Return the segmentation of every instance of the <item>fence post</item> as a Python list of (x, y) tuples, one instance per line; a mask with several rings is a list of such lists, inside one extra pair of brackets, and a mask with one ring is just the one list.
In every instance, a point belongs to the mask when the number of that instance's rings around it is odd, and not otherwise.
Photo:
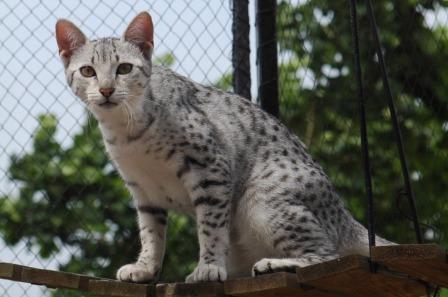
[(251, 98), (251, 88), (250, 65), (250, 52), (249, 35), (250, 29), (248, 9), (249, 0), (233, 0), (233, 18), (232, 31), (233, 35), (232, 48), (233, 82), (234, 92), (250, 100)]
[(256, 0), (256, 14), (257, 58), (256, 62), (258, 70), (258, 97), (262, 109), (277, 117), (279, 116), (279, 101), (278, 78), (277, 42), (276, 35), (276, 0)]

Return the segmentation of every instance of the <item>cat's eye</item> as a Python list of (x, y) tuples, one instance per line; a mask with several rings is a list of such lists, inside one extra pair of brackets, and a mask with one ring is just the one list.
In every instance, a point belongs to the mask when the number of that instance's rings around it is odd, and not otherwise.
[(80, 73), (85, 77), (92, 77), (96, 75), (96, 73), (94, 69), (92, 68), (94, 67), (89, 66), (85, 66), (80, 68)]
[(126, 74), (130, 73), (132, 71), (133, 65), (128, 63), (123, 63), (119, 65), (117, 69), (117, 74), (123, 75)]

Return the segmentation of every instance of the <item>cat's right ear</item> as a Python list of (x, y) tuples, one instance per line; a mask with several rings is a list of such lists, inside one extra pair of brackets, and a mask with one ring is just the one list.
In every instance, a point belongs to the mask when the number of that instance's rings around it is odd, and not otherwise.
[(56, 38), (59, 50), (60, 57), (63, 61), (65, 66), (67, 66), (70, 58), (75, 50), (80, 47), (86, 43), (86, 38), (79, 28), (69, 21), (64, 19), (59, 19), (56, 24)]
[(150, 59), (151, 57), (152, 50), (154, 46), (154, 41), (153, 37), (154, 33), (154, 29), (152, 19), (150, 15), (146, 12), (141, 12), (134, 18), (128, 26), (124, 34), (124, 40), (125, 40), (137, 46), (143, 54), (145, 58)]

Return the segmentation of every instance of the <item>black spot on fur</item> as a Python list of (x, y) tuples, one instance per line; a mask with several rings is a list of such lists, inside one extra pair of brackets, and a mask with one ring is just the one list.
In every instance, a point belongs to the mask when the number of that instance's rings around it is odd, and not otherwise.
[(208, 205), (213, 206), (217, 205), (222, 202), (222, 200), (214, 198), (210, 196), (200, 196), (193, 201), (193, 203), (195, 207), (201, 205)]

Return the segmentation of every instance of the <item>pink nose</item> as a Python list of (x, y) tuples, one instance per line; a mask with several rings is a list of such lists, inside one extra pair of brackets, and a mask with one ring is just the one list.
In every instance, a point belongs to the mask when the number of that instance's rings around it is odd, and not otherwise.
[(102, 95), (107, 98), (111, 96), (115, 90), (115, 88), (100, 88), (99, 90)]

